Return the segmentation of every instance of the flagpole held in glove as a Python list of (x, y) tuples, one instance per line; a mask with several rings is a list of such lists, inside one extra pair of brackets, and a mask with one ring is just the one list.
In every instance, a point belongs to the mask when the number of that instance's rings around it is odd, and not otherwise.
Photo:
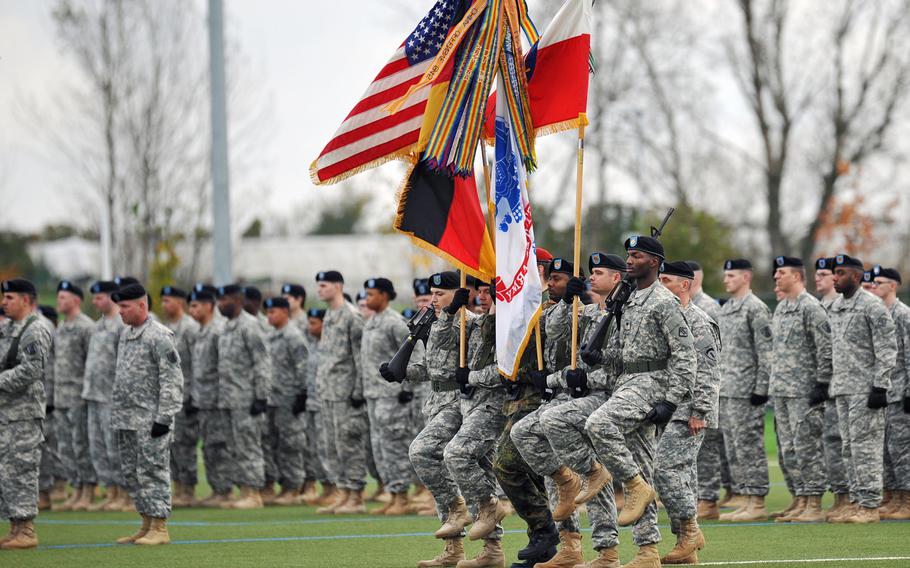
[[(579, 113), (577, 164), (577, 174), (575, 212), (574, 251), (573, 259), (574, 265), (573, 273), (576, 279), (580, 276), (580, 253), (581, 239), (583, 170), (585, 125), (587, 121), (584, 113)], [(571, 368), (577, 369), (578, 343), (578, 328), (579, 298), (575, 296), (572, 303)]]

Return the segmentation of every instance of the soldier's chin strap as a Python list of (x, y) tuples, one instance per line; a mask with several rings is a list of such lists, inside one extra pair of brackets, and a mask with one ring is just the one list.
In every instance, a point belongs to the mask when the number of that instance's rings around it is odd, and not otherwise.
[(7, 370), (15, 368), (19, 364), (18, 357), (18, 350), (20, 339), (32, 323), (37, 320), (37, 316), (33, 314), (28, 317), (24, 325), (18, 334), (12, 339), (3, 364), (3, 370)]

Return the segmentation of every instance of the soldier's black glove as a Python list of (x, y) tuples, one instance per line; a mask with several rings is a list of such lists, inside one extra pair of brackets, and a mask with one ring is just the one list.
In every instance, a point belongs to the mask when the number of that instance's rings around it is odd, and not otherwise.
[(47, 404), (46, 407), (46, 415), (49, 415), (54, 412), (55, 408), (56, 407), (52, 404)]
[(910, 396), (905, 396), (903, 399), (903, 409), (904, 413), (910, 414)]
[(267, 408), (267, 401), (264, 399), (255, 399), (252, 404), (249, 412), (251, 416), (258, 416), (266, 412)]
[(397, 397), (400, 404), (408, 404), (414, 400), (414, 394), (410, 391), (403, 390), (399, 392)]
[(568, 304), (572, 304), (575, 297), (579, 297), (580, 302), (585, 294), (585, 281), (579, 277), (572, 277), (567, 282), (564, 294), (562, 299)]
[(454, 315), (461, 308), (467, 305), (469, 300), (469, 291), (465, 288), (460, 288), (455, 291), (452, 302), (445, 308), (445, 312), (451, 315)]
[(469, 380), (470, 369), (466, 367), (457, 367), (455, 373), (455, 380), (461, 389), (468, 386)]
[(828, 393), (829, 383), (819, 383), (817, 382), (810, 391), (809, 396), (809, 402), (810, 406), (816, 406), (829, 399)]
[(183, 407), (183, 412), (188, 416), (192, 416), (197, 413), (199, 409), (195, 407), (191, 399), (184, 402)]
[(592, 367), (598, 366), (602, 364), (603, 362), (602, 352), (598, 350), (588, 351), (583, 348), (580, 352), (581, 359), (588, 365)]
[(307, 391), (303, 391), (296, 395), (292, 409), (292, 412), (295, 417), (297, 416), (306, 410), (306, 404), (308, 396)]
[(656, 425), (663, 425), (669, 422), (678, 406), (666, 400), (662, 400), (655, 404), (647, 414), (644, 419)]
[(869, 395), (867, 403), (867, 407), (871, 409), (881, 409), (887, 407), (887, 389), (878, 387), (873, 387)]
[(547, 385), (547, 379), (549, 372), (545, 369), (541, 370), (531, 370), (529, 373), (534, 387), (542, 394), (544, 394), (550, 390)]
[(352, 395), (349, 400), (351, 407), (355, 409), (358, 409), (364, 406), (366, 402), (362, 396), (354, 396)]
[(587, 374), (585, 370), (577, 368), (578, 369), (570, 369), (566, 371), (566, 379), (568, 387), (571, 389), (571, 396), (574, 398), (578, 398), (586, 396), (588, 391), (587, 384)]
[(158, 438), (165, 435), (170, 431), (170, 426), (154, 422), (151, 429), (151, 438)]
[(760, 406), (766, 404), (770, 398), (766, 395), (761, 395), (754, 392), (750, 397), (750, 404), (753, 406)]
[(381, 364), (379, 370), (380, 376), (385, 380), (390, 383), (403, 382), (398, 380), (394, 373), (389, 369), (389, 365), (387, 362)]

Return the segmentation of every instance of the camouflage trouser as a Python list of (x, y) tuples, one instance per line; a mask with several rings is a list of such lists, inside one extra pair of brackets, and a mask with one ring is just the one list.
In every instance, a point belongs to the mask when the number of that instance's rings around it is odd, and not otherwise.
[(265, 478), (265, 486), (273, 485), (278, 478), (278, 466), (274, 452), (274, 448), (271, 425), (274, 423), (276, 407), (268, 407), (266, 414), (266, 423), (262, 430), (262, 443)]
[(364, 448), (366, 459), (366, 467), (368, 475), (380, 483), (384, 483), (385, 479), (381, 475), (377, 466), (376, 459), (373, 452), (372, 436), (371, 431), (371, 425), (369, 419), (369, 409), (367, 406), (367, 417), (365, 429), (364, 444)]
[(263, 439), (264, 455), (269, 457), (273, 461), (274, 473), (270, 476), (268, 461), (266, 459), (266, 486), (278, 480), (283, 489), (296, 490), (303, 483), (305, 476), (303, 453), (307, 443), (306, 420), (303, 413), (295, 417), (290, 407), (269, 407), (267, 414), (267, 425)]
[(232, 481), (236, 486), (258, 488), (263, 487), (265, 480), (265, 469), (262, 445), (262, 432), (266, 419), (265, 415), (251, 416), (247, 408), (228, 410), (230, 425), (228, 443), (228, 447), (232, 453), (231, 458), (232, 462), (230, 469)]
[(151, 438), (151, 426), (140, 430), (117, 430), (118, 442), (123, 479), (123, 484), (134, 503), (139, 514), (156, 518), (166, 518), (170, 515), (171, 507), (169, 449), (172, 433), (155, 438)]
[[(585, 425), (591, 414), (605, 403), (608, 396), (602, 391), (595, 391), (588, 396), (570, 400), (562, 404), (547, 408), (540, 419), (545, 435), (558, 456), (559, 461), (577, 473), (584, 474), (589, 473), (595, 461), (595, 454), (585, 431)], [(587, 504), (588, 520), (592, 527), (592, 543), (595, 551), (618, 545), (618, 534), (617, 515), (613, 484), (608, 485)], [(647, 544), (638, 540), (640, 535), (647, 532), (633, 530), (633, 538), (637, 544)]]
[(707, 428), (705, 432), (705, 436), (697, 458), (698, 488), (698, 498), (704, 500), (715, 501), (719, 499), (721, 486), (730, 489), (732, 484), (730, 478), (729, 465), (725, 448), (723, 431), (718, 428)]
[(305, 413), (305, 420), (306, 424), (305, 429), (307, 433), (307, 444), (304, 451), (304, 468), (308, 481), (318, 481), (324, 483), (329, 483), (330, 477), (325, 468), (326, 453), (325, 440), (322, 431), (322, 425), (321, 412), (317, 410), (312, 411), (308, 410)]
[(39, 470), (41, 458), (41, 447), (44, 442), (42, 419), (34, 419), (8, 422), (0, 425), (0, 517), (7, 519), (29, 520), (37, 516), (38, 486)]
[(774, 401), (775, 419), (778, 434), (779, 454), (783, 459), (792, 484), (792, 494), (798, 496), (814, 496), (821, 495), (825, 492), (827, 485), (822, 437), (824, 422), (824, 407), (820, 405), (810, 406), (807, 398), (788, 398), (776, 397)]
[(734, 489), (738, 494), (764, 496), (769, 492), (769, 478), (767, 460), (764, 444), (765, 405), (753, 406), (749, 399), (721, 397), (719, 415), (732, 477)]
[(198, 460), (197, 451), (200, 435), (198, 412), (188, 416), (181, 410), (175, 417), (173, 431), (174, 435), (170, 453), (171, 473), (173, 481), (194, 487), (197, 483), (197, 464)]
[(376, 399), (367, 399), (370, 439), (373, 454), (380, 477), (389, 493), (403, 493), (407, 491), (414, 474), (412, 470), (408, 454), (410, 444), (413, 438), (411, 416), (411, 404), (401, 404), (396, 396)]
[(456, 483), (444, 462), (444, 451), (446, 446), (458, 432), (462, 422), (462, 418), (458, 402), (443, 406), (434, 416), (429, 416), (425, 427), (409, 445), (409, 458), (417, 476), (433, 495), (440, 520), (444, 522), (447, 518), (450, 506), (460, 494)]
[(232, 487), (233, 453), (230, 446), (231, 434), (230, 410), (212, 409), (199, 410), (200, 434), (203, 442), (202, 453), (207, 482), (215, 493), (228, 493)]
[[(551, 511), (558, 501), (558, 493), (555, 483), (552, 479), (552, 475), (564, 464), (560, 459), (547, 436), (542, 423), (542, 416), (547, 411), (553, 409), (570, 400), (568, 395), (562, 393), (549, 401), (545, 401), (538, 408), (515, 423), (511, 430), (512, 441), (528, 465), (534, 472), (543, 477), (548, 501)], [(557, 522), (557, 526), (560, 531), (580, 533), (579, 515), (577, 511), (564, 521)]]
[(669, 422), (660, 437), (657, 445), (654, 476), (655, 488), (668, 514), (675, 535), (679, 520), (696, 519), (697, 505), (697, 474), (696, 459), (704, 437), (704, 429), (694, 436), (690, 434), (687, 422), (674, 420)]
[(553, 525), (553, 520), (548, 505), (545, 486), (543, 478), (532, 470), (522, 457), (512, 441), (510, 434), (512, 427), (532, 410), (525, 410), (517, 413), (509, 417), (498, 442), (493, 464), (493, 471), (502, 489), (515, 509), (519, 517), (527, 523), (529, 532), (543, 530)]
[(346, 401), (335, 402), (322, 401), (323, 436), (326, 442), (328, 471), (335, 474), (333, 481), (339, 488), (361, 492), (366, 483), (367, 468), (366, 463), (366, 437), (368, 433), (366, 407), (354, 408)]
[(885, 409), (871, 409), (867, 408), (868, 394), (844, 395), (835, 397), (843, 445), (843, 456), (847, 465), (850, 500), (857, 505), (867, 508), (876, 508), (880, 505), (883, 480), (883, 462), (885, 419)]
[[(644, 421), (644, 417), (662, 395), (649, 377), (645, 376), (640, 383), (633, 379), (618, 388), (607, 401), (590, 415), (585, 425), (585, 430), (599, 461), (620, 481), (625, 482), (640, 474), (648, 483), (653, 485), (653, 471), (655, 430), (653, 425)], [(640, 519), (633, 527), (633, 539), (639, 546), (660, 542), (660, 534), (657, 524), (657, 507), (655, 502), (651, 502)]]
[(89, 448), (91, 459), (99, 481), (107, 486), (122, 486), (122, 478), (119, 460), (119, 450), (117, 446), (117, 434), (111, 427), (111, 403), (88, 401), (87, 406)]
[[(777, 449), (777, 455), (778, 465), (781, 471), (783, 478), (788, 491), (791, 495), (796, 495), (796, 484), (789, 465), (787, 461), (787, 457), (782, 449), (783, 445), (781, 441), (780, 428), (778, 424), (777, 405), (775, 404), (772, 418), (775, 437), (775, 446)], [(794, 459), (792, 455), (789, 459)]]
[(92, 485), (97, 484), (97, 477), (93, 467), (89, 448), (88, 431), (87, 407), (85, 401), (81, 401), (81, 403), (68, 409), (57, 409), (55, 419), (58, 444), (58, 450), (68, 478), (72, 487), (79, 487), (85, 484)]
[[(499, 489), (492, 468), (494, 449), (506, 421), (502, 411), (502, 403), (500, 399), (497, 404), (486, 403), (477, 405), (465, 412), (466, 406), (462, 405), (462, 423), (457, 433), (446, 445), (443, 452), (445, 464), (476, 518), (476, 511), (480, 504), (497, 495)], [(498, 523), (495, 530), (483, 538), (489, 540), (502, 538), (502, 526)]]
[(41, 455), (39, 479), (39, 483), (40, 491), (45, 492), (52, 491), (55, 480), (66, 480), (66, 473), (59, 458), (55, 421), (56, 411), (47, 415), (44, 422), (44, 428), (45, 442), (41, 447)]
[(849, 483), (847, 477), (847, 468), (843, 456), (843, 443), (841, 437), (836, 402), (833, 398), (825, 401), (824, 418), (823, 443), (828, 483), (828, 488), (832, 493), (841, 494), (849, 494)]
[(904, 412), (902, 402), (890, 403), (886, 412), (885, 435), (884, 488), (893, 491), (910, 491), (910, 414)]

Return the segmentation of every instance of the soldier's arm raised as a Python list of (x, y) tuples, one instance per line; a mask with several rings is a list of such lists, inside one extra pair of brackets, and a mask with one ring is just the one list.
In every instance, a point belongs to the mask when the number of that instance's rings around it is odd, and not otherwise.
[(183, 394), (184, 380), (177, 346), (172, 336), (163, 335), (154, 345), (158, 373), (159, 393), (158, 405), (154, 421), (159, 424), (170, 426), (173, 422), (173, 418), (181, 410), (183, 403)]

